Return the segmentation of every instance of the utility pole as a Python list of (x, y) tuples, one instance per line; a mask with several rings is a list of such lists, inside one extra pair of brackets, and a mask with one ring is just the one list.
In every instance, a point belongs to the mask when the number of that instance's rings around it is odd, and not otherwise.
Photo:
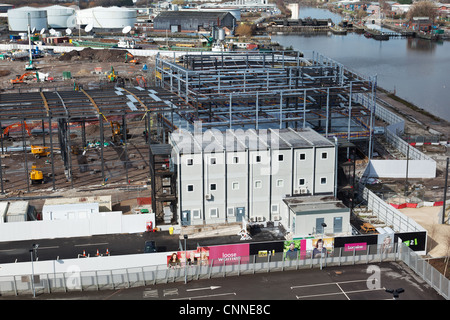
[(445, 178), (444, 191), (443, 205), (442, 216), (442, 224), (443, 224), (447, 223), (445, 221), (446, 201), (446, 196), (448, 185), (448, 175), (449, 161), (449, 157), (447, 157), (446, 166)]

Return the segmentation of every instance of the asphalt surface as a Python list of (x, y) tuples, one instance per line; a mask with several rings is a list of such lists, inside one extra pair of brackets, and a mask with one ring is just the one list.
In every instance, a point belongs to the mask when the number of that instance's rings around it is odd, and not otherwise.
[[(107, 250), (111, 256), (113, 255), (139, 254), (144, 252), (144, 245), (146, 240), (153, 240), (155, 241), (158, 252), (176, 251), (180, 249), (180, 240), (178, 234), (170, 235), (168, 231), (161, 232), (126, 234), (100, 235), (85, 237), (43, 239), (20, 241), (0, 242), (0, 263), (28, 262), (31, 258), (30, 253), (33, 244), (38, 244), (37, 256), (39, 260), (73, 259), (78, 257), (83, 254), (95, 256), (98, 250), (100, 254), (106, 255)], [(197, 245), (204, 246), (225, 244), (242, 243), (239, 235), (233, 235), (229, 236), (225, 236), (187, 240), (187, 250), (195, 250)], [(245, 242), (271, 241), (283, 239), (277, 228), (254, 228), (251, 233), (252, 240)], [(185, 241), (181, 241), (183, 247)]]
[[(171, 310), (165, 310), (174, 315), (188, 302), (193, 302), (197, 305), (208, 305), (203, 301), (218, 301), (220, 306), (226, 301), (233, 304), (240, 303), (235, 301), (250, 301), (255, 304), (273, 306), (272, 311), (281, 306), (286, 306), (286, 301), (345, 300), (393, 300), (393, 295), (385, 290), (404, 288), (397, 300), (446, 300), (401, 262), (384, 262), (382, 263), (345, 266), (295, 270), (291, 271), (268, 272), (245, 275), (215, 278), (203, 280), (188, 280), (185, 285), (184, 281), (112, 290), (88, 291), (73, 291), (65, 293), (41, 293), (34, 298), (30, 295), (10, 296), (0, 297), (0, 300), (94, 300), (132, 300), (160, 302), (170, 301), (172, 306)], [(223, 313), (224, 309), (220, 309), (214, 313)]]

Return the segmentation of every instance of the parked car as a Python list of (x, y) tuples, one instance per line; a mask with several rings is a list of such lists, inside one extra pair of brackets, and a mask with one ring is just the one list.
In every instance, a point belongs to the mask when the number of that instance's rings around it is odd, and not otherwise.
[(157, 252), (156, 247), (155, 241), (147, 241), (145, 242), (144, 253), (152, 253)]

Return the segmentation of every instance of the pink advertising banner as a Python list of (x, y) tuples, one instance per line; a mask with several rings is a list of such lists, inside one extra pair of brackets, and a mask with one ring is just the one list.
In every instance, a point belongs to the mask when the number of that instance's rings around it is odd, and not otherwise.
[(249, 248), (250, 248), (248, 243), (244, 244), (227, 245), (217, 246), (211, 246), (209, 252), (209, 260), (214, 259), (214, 265), (221, 265), (224, 263), (227, 265), (231, 264), (244, 263), (248, 263), (249, 255)]
[(356, 251), (367, 250), (367, 243), (348, 243), (350, 244), (345, 244), (344, 252), (345, 251), (351, 251), (355, 250)]

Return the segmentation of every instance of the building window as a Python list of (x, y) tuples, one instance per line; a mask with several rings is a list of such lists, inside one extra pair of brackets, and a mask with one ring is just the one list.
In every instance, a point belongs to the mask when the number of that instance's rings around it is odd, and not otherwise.
[(232, 185), (232, 190), (239, 190), (239, 182), (233, 182)]
[(186, 165), (188, 166), (192, 166), (193, 164), (193, 158), (189, 158), (187, 159), (186, 160)]
[(238, 164), (239, 162), (239, 157), (235, 156), (233, 158), (233, 162), (231, 163), (235, 164)]
[(194, 188), (194, 186), (192, 185), (187, 185), (187, 191), (189, 192), (193, 192)]
[(279, 187), (283, 187), (284, 185), (284, 180), (282, 179), (278, 179), (276, 183), (276, 186)]
[(278, 160), (279, 162), (283, 162), (284, 160), (284, 155), (283, 154), (279, 154), (278, 156)]
[(323, 185), (327, 184), (327, 178), (326, 177), (322, 177), (321, 180), (321, 184)]
[(300, 153), (299, 158), (301, 160), (305, 160), (306, 158), (306, 154), (304, 153)]
[(215, 184), (210, 184), (210, 189), (211, 191), (215, 191), (216, 189), (216, 184), (214, 183)]
[(262, 186), (262, 182), (260, 180), (256, 180), (254, 184), (254, 187), (257, 188), (261, 188)]
[(304, 186), (305, 184), (305, 180), (306, 179), (303, 178), (299, 179), (299, 184), (300, 186)]
[(235, 212), (234, 207), (231, 207), (227, 208), (227, 216), (230, 217), (234, 216), (235, 214)]
[(278, 213), (279, 211), (279, 205), (277, 204), (272, 204), (271, 208), (271, 212), (274, 213)]
[(210, 208), (210, 218), (218, 218), (218, 209), (216, 208)]
[(200, 219), (201, 217), (201, 211), (198, 209), (194, 209), (192, 210), (193, 216), (193, 218), (196, 219)]
[(210, 158), (210, 163), (211, 165), (215, 165), (216, 163), (216, 158)]
[(327, 159), (327, 152), (322, 152), (321, 158), (323, 159)]

